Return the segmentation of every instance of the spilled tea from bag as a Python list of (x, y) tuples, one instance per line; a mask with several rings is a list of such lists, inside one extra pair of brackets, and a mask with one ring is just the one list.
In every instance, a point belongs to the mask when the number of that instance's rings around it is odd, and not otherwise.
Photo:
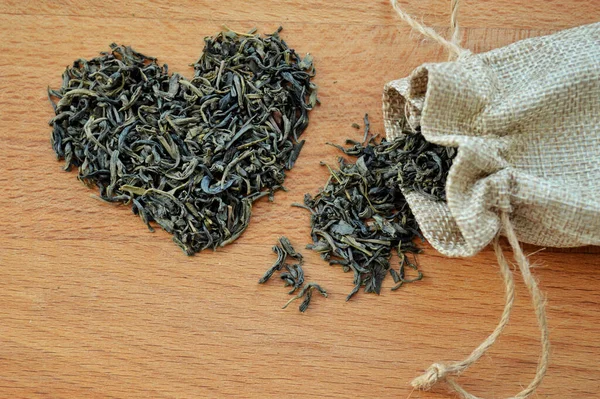
[[(419, 131), (406, 133), (392, 141), (382, 140), (378, 142), (375, 135), (369, 138), (370, 125), (365, 115), (365, 132), (363, 142), (347, 140), (347, 147), (334, 145), (346, 155), (356, 158), (354, 164), (340, 156), (337, 169), (323, 163), (331, 173), (326, 185), (314, 196), (305, 194), (304, 204), (293, 204), (311, 211), (311, 235), (314, 242), (306, 247), (317, 252), (332, 265), (340, 265), (345, 272), (353, 271), (354, 287), (347, 297), (347, 301), (363, 287), (365, 292), (380, 293), (382, 282), (388, 272), (396, 284), (391, 290), (399, 289), (403, 284), (419, 280), (424, 276), (418, 269), (415, 255), (421, 251), (413, 242), (416, 237), (422, 237), (417, 223), (401, 190), (417, 191), (440, 201), (445, 200), (445, 183), (456, 149), (443, 147), (427, 142)], [(394, 250), (401, 261), (397, 270), (391, 267), (390, 259)], [(407, 277), (406, 267), (414, 269), (418, 275), (412, 278)]]

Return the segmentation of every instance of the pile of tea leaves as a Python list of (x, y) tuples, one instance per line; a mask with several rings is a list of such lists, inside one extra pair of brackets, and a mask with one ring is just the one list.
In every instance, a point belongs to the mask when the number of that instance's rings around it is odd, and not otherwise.
[(239, 34), (228, 29), (206, 40), (204, 51), (194, 65), (195, 75), (190, 81), (177, 73), (169, 74), (167, 65), (160, 66), (155, 58), (141, 54), (128, 47), (111, 44), (111, 51), (91, 60), (78, 59), (64, 72), (61, 89), (48, 91), (56, 116), (49, 122), (52, 127), (52, 146), (58, 158), (65, 160), (65, 170), (78, 167), (78, 178), (91, 187), (99, 187), (99, 197), (105, 201), (132, 204), (133, 210), (150, 228), (153, 221), (173, 236), (173, 240), (188, 254), (229, 244), (242, 234), (248, 225), (253, 202), (282, 188), (286, 171), (292, 168), (305, 142), (299, 138), (308, 125), (308, 111), (318, 103), (316, 86), (310, 81), (315, 72), (310, 54), (301, 59), (279, 36), (280, 29), (273, 34), (262, 37), (253, 32)]
[[(363, 287), (365, 292), (379, 294), (385, 277), (389, 273), (396, 284), (391, 290), (399, 289), (403, 284), (419, 280), (424, 276), (418, 269), (415, 255), (421, 251), (414, 242), (415, 238), (422, 237), (417, 223), (401, 190), (418, 192), (430, 198), (441, 201), (445, 200), (445, 181), (457, 150), (428, 143), (419, 131), (406, 133), (392, 141), (382, 140), (377, 143), (376, 136), (368, 139), (369, 133), (368, 117), (365, 117), (365, 140), (361, 142), (347, 140), (347, 147), (334, 145), (346, 155), (356, 158), (355, 163), (350, 163), (343, 157), (339, 157), (339, 167), (335, 170), (328, 165), (330, 176), (326, 184), (315, 197), (305, 194), (304, 204), (293, 204), (308, 209), (311, 213), (311, 234), (313, 242), (306, 247), (318, 252), (332, 265), (340, 265), (345, 272), (353, 271), (354, 277), (354, 287), (348, 296), (347, 301)], [(389, 265), (393, 250), (398, 254), (400, 266), (397, 270)], [(406, 267), (416, 270), (416, 276), (408, 278)]]

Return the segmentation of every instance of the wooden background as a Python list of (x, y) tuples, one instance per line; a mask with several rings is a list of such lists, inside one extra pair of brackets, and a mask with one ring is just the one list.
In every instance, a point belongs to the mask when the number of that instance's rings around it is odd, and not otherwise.
[[(369, 112), (375, 130), (382, 131), (381, 96), (384, 83), (404, 76), (424, 61), (444, 60), (447, 56), (436, 44), (423, 40), (401, 24), (386, 1), (303, 0), (191, 1), (132, 0), (127, 2), (78, 0), (36, 1), (0, 1), (0, 392), (1, 398), (406, 398), (412, 393), (408, 382), (433, 361), (462, 359), (494, 328), (502, 309), (504, 289), (490, 248), (471, 259), (447, 259), (426, 245), (420, 263), (426, 279), (392, 293), (389, 277), (380, 296), (360, 294), (348, 303), (343, 300), (352, 287), (352, 277), (305, 249), (307, 278), (321, 283), (331, 294), (328, 300), (317, 296), (307, 313), (299, 314), (296, 306), (280, 310), (289, 297), (279, 280), (260, 287), (256, 281), (275, 259), (270, 248), (283, 233), (299, 248), (310, 241), (306, 211), (288, 206), (323, 185), (327, 174), (318, 161), (336, 162), (336, 151), (323, 143), (361, 135), (349, 126)], [(264, 34), (284, 25), (283, 38), (300, 53), (311, 52), (315, 59), (322, 106), (312, 112), (303, 153), (286, 181), (289, 193), (277, 193), (275, 203), (256, 203), (250, 227), (236, 243), (224, 249), (186, 257), (164, 232), (150, 233), (128, 208), (101, 203), (70, 173), (63, 172), (49, 145), (51, 109), (45, 95), (46, 86), (58, 87), (63, 69), (77, 57), (91, 58), (114, 42), (127, 44), (170, 65), (171, 70), (192, 76), (190, 65), (202, 51), (204, 37), (218, 32), (223, 23), (238, 31), (256, 27)], [(542, 289), (547, 293), (552, 346), (551, 366), (537, 398), (594, 398), (600, 396), (600, 250), (596, 248), (545, 250), (532, 256)], [(598, 0), (465, 0), (460, 11), (464, 45), (478, 53), (522, 39), (600, 20)], [(529, 383), (539, 354), (538, 332), (525, 287), (519, 282), (516, 308), (502, 340), (460, 379), (475, 394), (493, 398), (507, 397)], [(401, 5), (443, 33), (447, 33), (449, 0), (403, 0)], [(448, 398), (443, 386), (432, 393), (413, 392), (411, 398)]]

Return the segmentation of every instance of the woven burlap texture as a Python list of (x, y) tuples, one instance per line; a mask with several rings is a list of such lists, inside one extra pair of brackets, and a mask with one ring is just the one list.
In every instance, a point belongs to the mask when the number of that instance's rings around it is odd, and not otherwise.
[(383, 107), (384, 123), (388, 140), (397, 137), (407, 126), (420, 128), (427, 141), (445, 146), (458, 147), (458, 154), (449, 172), (446, 188), (447, 203), (433, 201), (416, 193), (404, 193), (427, 241), (442, 254), (459, 257), (474, 255), (491, 242), (501, 228), (500, 212), (510, 212), (513, 226), (520, 241), (541, 246), (566, 247), (600, 244), (600, 22), (556, 33), (552, 35), (528, 39), (482, 54), (465, 53), (455, 62), (427, 63), (414, 70), (409, 77), (388, 83), (384, 89)]

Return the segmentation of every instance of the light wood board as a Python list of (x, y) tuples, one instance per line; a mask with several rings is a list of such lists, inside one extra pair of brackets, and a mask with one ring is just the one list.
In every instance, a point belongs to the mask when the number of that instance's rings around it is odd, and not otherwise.
[[(318, 161), (336, 162), (337, 152), (324, 144), (361, 136), (350, 125), (369, 113), (375, 130), (382, 132), (381, 109), (382, 86), (390, 80), (402, 77), (423, 62), (445, 60), (446, 54), (435, 44), (420, 38), (400, 23), (387, 1), (190, 1), (0, 1), (0, 359), (0, 398), (407, 398), (411, 393), (409, 381), (434, 361), (463, 359), (495, 327), (503, 307), (503, 286), (490, 248), (470, 259), (446, 259), (426, 244), (420, 263), (426, 279), (391, 293), (389, 277), (380, 296), (359, 293), (350, 303), (343, 300), (352, 287), (352, 277), (305, 249), (307, 277), (322, 284), (331, 294), (328, 299), (317, 297), (304, 315), (294, 307), (280, 310), (289, 297), (278, 280), (260, 287), (256, 281), (275, 259), (270, 247), (285, 233), (300, 248), (310, 241), (308, 214), (289, 205), (322, 186), (328, 173)], [(78, 57), (91, 58), (114, 42), (130, 45), (190, 77), (190, 65), (202, 51), (204, 37), (218, 32), (223, 23), (238, 31), (255, 27), (267, 34), (283, 24), (282, 37), (299, 52), (314, 54), (322, 106), (312, 112), (303, 153), (285, 182), (290, 191), (277, 193), (275, 203), (257, 202), (249, 229), (236, 243), (222, 250), (186, 257), (162, 230), (151, 234), (129, 208), (101, 203), (70, 173), (63, 172), (49, 145), (51, 109), (44, 90), (60, 85), (62, 70)], [(534, 254), (535, 274), (547, 296), (552, 345), (551, 365), (537, 398), (596, 398), (600, 391), (600, 249), (590, 248), (547, 250)], [(559, 1), (541, 0), (471, 0), (462, 2), (463, 46), (480, 53), (521, 39), (600, 20), (598, 0)], [(468, 390), (487, 398), (501, 398), (515, 393), (532, 379), (539, 351), (538, 331), (525, 287), (518, 282), (516, 308), (504, 336), (479, 363), (460, 378)], [(449, 0), (403, 1), (401, 5), (443, 33), (448, 32)], [(431, 393), (412, 392), (412, 398), (449, 398), (443, 387)], [(539, 249), (525, 245), (527, 253)]]

